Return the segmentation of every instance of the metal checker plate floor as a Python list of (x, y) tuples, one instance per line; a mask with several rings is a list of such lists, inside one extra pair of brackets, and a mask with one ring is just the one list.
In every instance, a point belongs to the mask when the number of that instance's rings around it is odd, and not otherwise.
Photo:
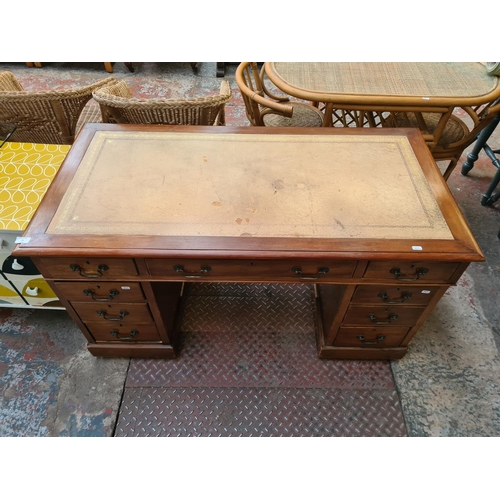
[(406, 428), (389, 363), (384, 361), (324, 360), (318, 358), (315, 339), (315, 311), (313, 287), (308, 285), (280, 285), (200, 283), (185, 286), (181, 319), (182, 345), (178, 359), (132, 359), (115, 432), (115, 436), (405, 436)]

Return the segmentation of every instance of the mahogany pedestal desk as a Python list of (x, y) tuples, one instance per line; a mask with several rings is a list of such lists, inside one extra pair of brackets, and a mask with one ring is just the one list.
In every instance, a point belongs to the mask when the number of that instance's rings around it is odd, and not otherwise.
[(88, 350), (96, 356), (142, 357), (175, 357), (178, 353), (178, 310), (184, 282), (308, 283), (316, 288), (318, 356), (326, 358), (391, 359), (404, 357), (409, 342), (450, 285), (455, 284), (470, 262), (485, 260), (417, 129), (356, 129), (163, 126), (90, 124), (82, 130), (13, 255), (31, 257), (88, 340)]

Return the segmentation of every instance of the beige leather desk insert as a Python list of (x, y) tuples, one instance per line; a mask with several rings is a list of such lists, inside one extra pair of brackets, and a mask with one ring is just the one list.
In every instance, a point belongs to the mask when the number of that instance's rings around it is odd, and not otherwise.
[(404, 356), (408, 342), (450, 284), (454, 284), (470, 262), (484, 259), (418, 132), (410, 129), (326, 130), (205, 127), (128, 126), (94, 124), (84, 128), (25, 235), (30, 240), (18, 246), (16, 253), (32, 257), (89, 340), (89, 350), (99, 356), (175, 356), (177, 339), (175, 322), (182, 281), (303, 282), (316, 284), (320, 327), (317, 338), (320, 356), (328, 357), (394, 358)]

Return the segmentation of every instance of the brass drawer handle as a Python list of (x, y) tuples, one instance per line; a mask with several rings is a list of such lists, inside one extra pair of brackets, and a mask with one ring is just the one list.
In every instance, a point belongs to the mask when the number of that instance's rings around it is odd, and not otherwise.
[(112, 301), (118, 294), (119, 296), (119, 291), (117, 290), (112, 289), (107, 296), (100, 296), (96, 294), (95, 294), (94, 290), (88, 289), (84, 289), (83, 292), (86, 296), (90, 296), (94, 301), (103, 302), (107, 302)]
[(71, 264), (70, 267), (72, 271), (78, 271), (80, 275), (81, 276), (87, 278), (98, 278), (103, 276), (103, 271), (106, 271), (110, 268), (106, 265), (99, 265), (97, 269), (97, 274), (84, 272), (82, 268), (77, 264)]
[(401, 300), (390, 300), (388, 294), (384, 292), (380, 292), (377, 296), (381, 298), (384, 303), (391, 304), (399, 304), (404, 303), (404, 301), (411, 298), (412, 294), (413, 293), (407, 292), (405, 292), (401, 294)]
[(118, 316), (112, 317), (108, 317), (107, 315), (107, 311), (101, 310), (97, 310), (98, 315), (103, 317), (103, 319), (110, 321), (118, 321), (122, 320), (125, 316), (129, 314), (127, 310), (121, 310)]
[(291, 269), (300, 279), (305, 280), (316, 280), (320, 278), (321, 276), (326, 274), (330, 271), (328, 267), (323, 267), (319, 268), (317, 275), (304, 275), (303, 276), (301, 267), (296, 266)]
[(131, 330), (130, 332), (130, 336), (128, 337), (121, 337), (119, 336), (119, 332), (116, 330), (112, 330), (111, 329), (110, 334), (115, 337), (119, 340), (134, 340), (134, 339), (139, 333), (139, 331), (135, 330)]
[(363, 344), (368, 345), (375, 345), (385, 340), (385, 336), (383, 335), (378, 336), (376, 340), (377, 341), (366, 341), (364, 336), (362, 335), (356, 337), (359, 339)]
[(368, 315), (368, 317), (371, 321), (372, 323), (380, 325), (385, 325), (390, 324), (390, 323), (398, 318), (398, 315), (394, 314), (391, 314), (388, 319), (388, 321), (378, 321), (375, 315), (373, 314)]
[(174, 269), (177, 273), (180, 273), (183, 277), (190, 278), (200, 278), (204, 276), (207, 273), (211, 271), (211, 267), (209, 266), (202, 266), (200, 270), (201, 274), (197, 275), (188, 275), (184, 274), (185, 272), (184, 267), (181, 265), (176, 265), (175, 264)]
[[(417, 281), (420, 277), (425, 275), (428, 271), (428, 269), (426, 268), (418, 268), (416, 269), (416, 273), (413, 275), (403, 275), (400, 270), (399, 268), (393, 268), (388, 272), (395, 275), (397, 280), (399, 281), (406, 282), (410, 282)], [(410, 278), (408, 278), (403, 276), (414, 276)]]

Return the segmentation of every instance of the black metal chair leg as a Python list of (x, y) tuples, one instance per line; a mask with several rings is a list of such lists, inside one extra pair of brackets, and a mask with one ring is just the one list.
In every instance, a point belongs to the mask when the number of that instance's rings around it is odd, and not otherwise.
[(474, 166), (475, 161), (477, 160), (481, 151), (485, 146), (488, 140), (493, 132), (500, 121), (500, 113), (492, 121), (483, 131), (479, 134), (473, 149), (467, 156), (467, 160), (464, 163), (461, 170), (462, 175), (466, 176), (468, 173)]
[(497, 201), (500, 197), (500, 192), (492, 196), (492, 194), (495, 189), (500, 181), (500, 162), (496, 161), (498, 165), (494, 165), (498, 168), (493, 179), (487, 190), (484, 194), (481, 200), (481, 205), (486, 206), (490, 205)]

